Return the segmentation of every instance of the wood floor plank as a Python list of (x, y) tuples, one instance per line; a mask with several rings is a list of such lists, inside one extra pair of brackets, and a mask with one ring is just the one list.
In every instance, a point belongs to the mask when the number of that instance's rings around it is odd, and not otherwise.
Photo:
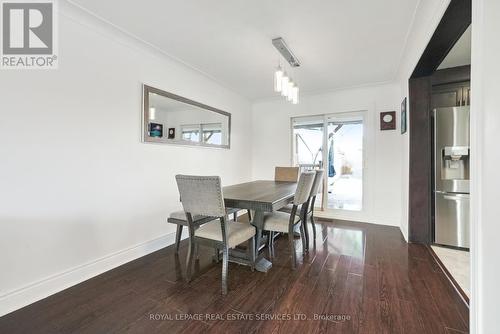
[(0, 333), (241, 333), (468, 333), (468, 309), (435, 262), (425, 246), (405, 243), (398, 228), (351, 222), (317, 220), (317, 238), (312, 240), (312, 227), (309, 226), (311, 240), (309, 252), (302, 254), (301, 240), (296, 238), (297, 270), (290, 269), (290, 251), (286, 235), (276, 239), (273, 266), (268, 273), (251, 272), (249, 267), (229, 263), (228, 295), (221, 295), (221, 264), (212, 262), (213, 249), (200, 248), (200, 258), (196, 261), (193, 279), (188, 284), (185, 279), (186, 240), (182, 241), (179, 255), (175, 255), (173, 245), (131, 262), (0, 318)]

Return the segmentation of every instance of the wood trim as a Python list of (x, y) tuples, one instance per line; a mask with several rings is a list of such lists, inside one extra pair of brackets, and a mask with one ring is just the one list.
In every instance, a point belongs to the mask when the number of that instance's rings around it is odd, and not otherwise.
[(410, 137), (409, 150), (409, 223), (408, 230), (409, 236), (409, 241), (427, 244), (431, 242), (431, 193), (432, 189), (431, 184), (432, 171), (431, 154), (431, 136), (430, 113), (430, 96), (432, 87), (431, 82), (429, 77), (409, 79), (409, 93), (410, 97), (409, 102), (410, 109), (409, 116)]
[(463, 290), (458, 283), (453, 277), (439, 258), (430, 245), (426, 245), (430, 253), (445, 275), (446, 277), (460, 296), (462, 299), (465, 305), (469, 308), (469, 298), (465, 292)]
[(432, 86), (455, 83), (470, 81), (471, 73), (471, 66), (469, 65), (462, 66), (438, 70), (431, 76), (431, 82)]
[(472, 0), (451, 0), (449, 5), (418, 63), (412, 75), (413, 78), (431, 75), (438, 67), (458, 40), (470, 25), (472, 17)]

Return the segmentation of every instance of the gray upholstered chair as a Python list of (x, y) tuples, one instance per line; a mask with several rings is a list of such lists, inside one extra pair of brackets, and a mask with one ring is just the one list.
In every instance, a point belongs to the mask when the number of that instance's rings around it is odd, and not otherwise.
[[(323, 168), (315, 171), (316, 173), (312, 188), (311, 189), (310, 198), (308, 202), (308, 208), (305, 217), (307, 227), (307, 220), (310, 220), (313, 230), (313, 239), (315, 243), (316, 237), (316, 230), (314, 214), (314, 208), (316, 197), (320, 190), (323, 180), (324, 172)], [(309, 242), (308, 233), (306, 233), (306, 247), (309, 248)]]
[[(304, 218), (307, 211), (307, 205), (305, 205), (309, 198), (316, 173), (313, 171), (301, 173), (294, 197), (292, 209), (290, 213), (278, 211), (270, 213), (264, 215), (264, 225), (263, 230), (270, 232), (270, 242), (271, 252), (273, 252), (274, 247), (272, 242), (274, 232), (279, 232), (288, 233), (289, 242), (291, 254), (291, 262), (293, 270), (296, 266), (296, 257), (294, 237), (294, 233), (295, 227), (300, 225), (300, 233), (302, 240), (303, 251), (305, 252), (305, 241)], [(298, 216), (296, 213), (299, 205), (301, 209), (301, 213)]]
[[(221, 249), (223, 253), (222, 272), (222, 293), (227, 295), (227, 284), (229, 253), (229, 249), (234, 247), (246, 241), (249, 241), (248, 249), (250, 260), (250, 264), (253, 271), (255, 260), (255, 227), (249, 224), (228, 221), (222, 193), (221, 182), (219, 176), (200, 176), (176, 175), (176, 179), (182, 203), (187, 220), (190, 239), (187, 262), (186, 277), (188, 281), (191, 279), (191, 272), (195, 250), (198, 244), (204, 244)], [(196, 229), (194, 228), (193, 217), (202, 216), (211, 217), (215, 219), (200, 226)]]
[[(178, 210), (180, 211), (175, 211), (170, 214), (166, 222), (177, 225), (176, 235), (175, 240), (175, 254), (178, 254), (179, 250), (180, 242), (182, 237), (183, 227), (188, 225), (185, 212), (182, 210)], [(195, 228), (209, 221), (214, 220), (214, 218), (197, 215), (192, 217)], [(234, 215), (233, 216), (234, 221), (238, 220), (237, 219), (237, 215), (240, 209), (232, 208), (227, 208), (226, 211), (228, 216)]]
[[(311, 190), (310, 196), (308, 200), (304, 205), (306, 206), (306, 214), (304, 218), (304, 225), (306, 244), (305, 246), (307, 251), (309, 248), (309, 237), (307, 227), (307, 223), (308, 219), (310, 220), (313, 228), (313, 233), (314, 241), (316, 238), (316, 230), (314, 218), (314, 209), (315, 201), (316, 197), (319, 192), (323, 180), (324, 172), (323, 168), (322, 169), (314, 170), (315, 176), (313, 184)], [(290, 204), (280, 209), (280, 211), (290, 213), (292, 212), (293, 204)], [(295, 213), (300, 215), (300, 211)]]

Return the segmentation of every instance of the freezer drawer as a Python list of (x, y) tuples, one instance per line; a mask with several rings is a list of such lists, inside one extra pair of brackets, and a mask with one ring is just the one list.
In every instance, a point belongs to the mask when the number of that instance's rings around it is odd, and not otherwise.
[(435, 243), (440, 244), (458, 247), (469, 248), (470, 233), (469, 198), (468, 194), (445, 193), (435, 192)]

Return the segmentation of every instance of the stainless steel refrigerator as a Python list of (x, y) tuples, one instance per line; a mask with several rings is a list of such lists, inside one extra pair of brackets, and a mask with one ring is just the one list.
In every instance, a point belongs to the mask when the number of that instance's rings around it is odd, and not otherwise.
[(470, 150), (470, 111), (468, 106), (443, 108), (434, 109), (434, 162), (435, 166), (434, 177), (434, 243), (463, 248), (469, 248), (470, 234), (470, 222), (469, 211), (470, 201), (469, 172)]

